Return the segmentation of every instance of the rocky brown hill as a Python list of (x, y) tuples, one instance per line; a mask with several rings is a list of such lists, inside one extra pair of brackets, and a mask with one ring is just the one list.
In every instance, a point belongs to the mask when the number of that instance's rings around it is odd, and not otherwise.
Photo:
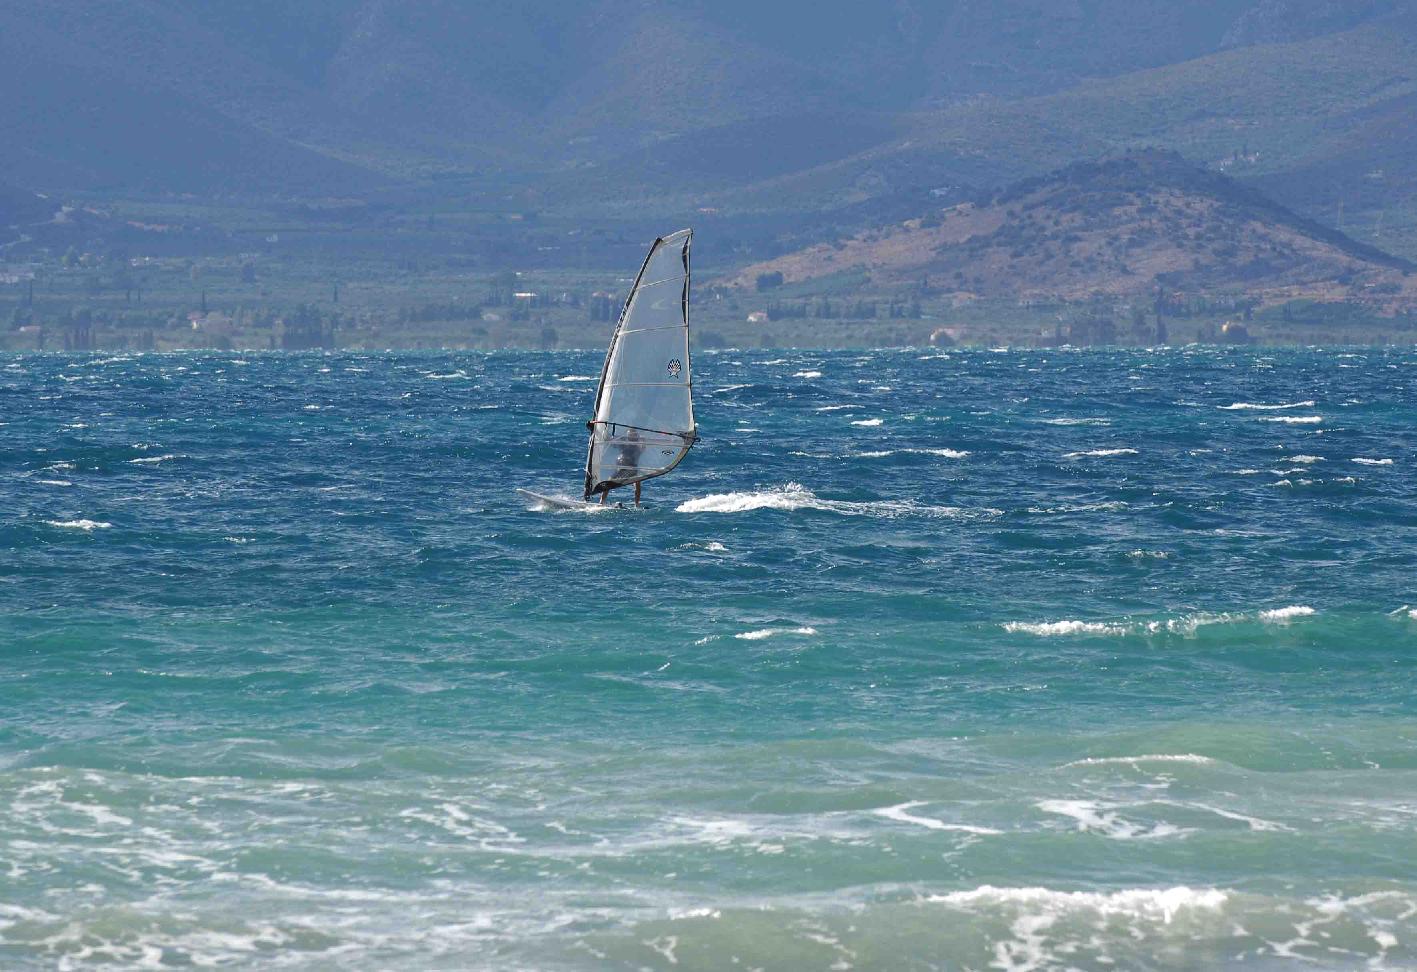
[(751, 289), (762, 274), (789, 284), (849, 271), (867, 271), (874, 285), (921, 283), (965, 296), (1078, 300), (1100, 295), (1123, 296), (1164, 290), (1200, 294), (1241, 293), (1270, 298), (1365, 299), (1396, 304), (1417, 299), (1417, 275), (1412, 264), (1297, 214), (1220, 173), (1194, 166), (1173, 152), (1146, 151), (1100, 162), (1075, 164), (984, 197), (747, 267), (729, 283)]

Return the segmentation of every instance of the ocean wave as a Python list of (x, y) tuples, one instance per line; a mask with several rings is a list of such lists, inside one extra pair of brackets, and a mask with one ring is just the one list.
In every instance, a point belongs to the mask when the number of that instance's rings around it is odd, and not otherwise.
[(1149, 826), (1132, 822), (1118, 815), (1122, 805), (1104, 803), (1100, 801), (1051, 799), (1036, 802), (1036, 807), (1044, 812), (1062, 816), (1071, 820), (1078, 831), (1097, 834), (1114, 840), (1152, 839), (1182, 836), (1191, 831), (1162, 821)]
[(597, 380), (595, 376), (571, 375), (558, 378), (557, 380), (564, 383), (569, 382), (591, 382)]
[(865, 451), (854, 453), (853, 456), (859, 458), (883, 458), (898, 454), (907, 454), (928, 455), (952, 459), (963, 459), (970, 455), (969, 451), (944, 448), (904, 448), (896, 449)]
[(734, 635), (735, 639), (755, 641), (786, 634), (790, 635), (809, 636), (818, 634), (817, 629), (807, 626), (793, 628), (766, 628), (743, 632)]
[(1394, 460), (1390, 458), (1382, 458), (1378, 459), (1361, 457), (1352, 458), (1353, 463), (1375, 466), (1389, 466), (1394, 464)]
[(1103, 634), (1107, 635), (1126, 634), (1130, 629), (1128, 625), (1076, 620), (1061, 620), (1049, 622), (1007, 622), (1002, 625), (1005, 631), (1012, 633), (1026, 633), (1045, 637), (1060, 635), (1087, 634)]
[(1058, 426), (1110, 426), (1113, 422), (1109, 419), (1097, 417), (1081, 417), (1077, 418), (1062, 417), (1058, 418), (1041, 419), (1041, 423)]
[(811, 370), (805, 370), (794, 373), (793, 377), (810, 380), (823, 377), (823, 373), (821, 371)]
[(1175, 762), (1202, 765), (1212, 764), (1216, 761), (1207, 756), (1190, 753), (1180, 754), (1147, 754), (1132, 756), (1088, 757), (1064, 763), (1063, 768), (1085, 766), (1132, 764), (1142, 762)]
[(874, 809), (873, 813), (878, 816), (898, 822), (911, 824), (933, 830), (959, 832), (977, 835), (1001, 835), (1003, 831), (993, 828), (973, 825), (949, 823), (933, 818), (910, 813), (914, 808), (926, 805), (926, 801), (911, 801), (902, 804)]
[(1314, 608), (1302, 605), (1295, 605), (1280, 608), (1261, 611), (1258, 616), (1261, 621), (1273, 623), (1283, 623), (1298, 617), (1304, 617), (1311, 616), (1317, 613)]
[(103, 521), (97, 521), (90, 519), (76, 519), (72, 520), (45, 520), (46, 525), (62, 529), (75, 529), (90, 532), (97, 529), (108, 529), (112, 527), (111, 523)]
[(1318, 424), (1323, 421), (1323, 417), (1319, 415), (1314, 415), (1310, 416), (1286, 416), (1264, 417), (1257, 420), (1264, 422), (1288, 424)]
[(1309, 408), (1315, 405), (1314, 399), (1292, 403), (1274, 404), (1239, 402), (1224, 406), (1217, 406), (1222, 410), (1282, 410), (1294, 408)]
[(1312, 464), (1324, 461), (1324, 457), (1305, 454), (1301, 454), (1286, 458), (1286, 462), (1305, 464)]
[(1138, 450), (1131, 448), (1110, 448), (1076, 452), (1065, 454), (1064, 459), (1072, 459), (1088, 457), (1109, 457), (1127, 455), (1138, 455)]
[(1144, 621), (1129, 619), (1105, 621), (1070, 619), (1037, 622), (1017, 621), (1003, 622), (1000, 626), (1009, 633), (1024, 633), (1043, 637), (1081, 635), (1123, 636), (1168, 633), (1189, 635), (1206, 626), (1219, 624), (1250, 623), (1284, 624), (1298, 618), (1317, 615), (1316, 609), (1306, 605), (1291, 605), (1283, 607), (1250, 612), (1197, 613), (1173, 618)]
[(854, 420), (850, 424), (854, 426), (863, 427), (878, 427), (882, 425), (884, 420), (879, 418)]
[(187, 457), (175, 454), (167, 454), (153, 457), (144, 457), (127, 460), (127, 464), (137, 464), (141, 465), (158, 464), (169, 461)]
[(675, 510), (680, 513), (739, 513), (762, 509), (791, 511), (812, 510), (849, 515), (886, 517), (919, 516), (964, 519), (1001, 516), (1004, 511), (991, 508), (966, 509), (957, 507), (924, 505), (911, 500), (853, 501), (823, 499), (798, 483), (789, 483), (781, 487), (753, 491), (712, 494), (683, 502)]
[(835, 405), (822, 406), (814, 409), (815, 412), (830, 412), (846, 410), (859, 410), (862, 406), (854, 404), (837, 404)]

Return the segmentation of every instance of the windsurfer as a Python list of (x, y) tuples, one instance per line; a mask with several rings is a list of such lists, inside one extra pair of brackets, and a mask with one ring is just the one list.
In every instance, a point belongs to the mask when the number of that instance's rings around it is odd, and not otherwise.
[[(643, 448), (643, 442), (637, 429), (630, 428), (620, 443), (620, 447), (616, 460), (616, 479), (629, 479), (639, 475), (639, 461)], [(635, 484), (635, 505), (640, 505), (642, 481), (637, 480)], [(601, 493), (601, 503), (604, 504), (609, 488)]]

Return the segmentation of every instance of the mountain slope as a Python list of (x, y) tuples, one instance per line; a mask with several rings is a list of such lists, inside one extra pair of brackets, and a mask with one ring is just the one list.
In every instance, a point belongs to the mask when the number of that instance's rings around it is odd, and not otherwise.
[(1417, 277), (1407, 279), (1414, 265), (1303, 217), (1224, 176), (1189, 164), (1172, 152), (1142, 152), (1098, 163), (1076, 164), (1041, 178), (1024, 181), (975, 202), (963, 203), (899, 225), (863, 233), (835, 244), (823, 244), (747, 268), (728, 283), (750, 287), (759, 275), (780, 273), (790, 283), (864, 268), (878, 285), (903, 284), (928, 278), (932, 285), (964, 294), (997, 297), (1083, 299), (1097, 294), (1138, 295), (1161, 289), (1191, 293), (1240, 292), (1330, 298), (1399, 293), (1406, 285), (1417, 298)]
[[(413, 5), (389, 0), (74, 0), (12, 0), (0, 6), (0, 81), (24, 98), (0, 99), (0, 163), (13, 181), (64, 189), (166, 188), (181, 191), (344, 192), (378, 181), (453, 174), (492, 184), (543, 184), (557, 172), (574, 173), (560, 185), (585, 200), (671, 191), (648, 151), (666, 142), (691, 157), (702, 143), (720, 154), (777, 155), (781, 146), (762, 134), (783, 118), (856, 125), (849, 138), (829, 139), (788, 163), (752, 166), (707, 188), (729, 192), (751, 187), (796, 207), (896, 189), (1012, 157), (1021, 140), (1027, 149), (1010, 171), (1136, 141), (1154, 130), (1148, 112), (1105, 103), (1110, 83), (1206, 57), (1232, 57), (1231, 95), (1246, 100), (1243, 65), (1269, 63), (1271, 50), (1382, 30), (1412, 0), (1206, 0), (1180, 5), (1160, 0), (942, 0), (894, 0), (866, 5), (840, 0), (636, 0), (629, 4), (607, 0), (431, 0)], [(1343, 91), (1350, 75), (1372, 78), (1393, 59), (1358, 39), (1333, 46), (1332, 76)], [(1158, 135), (1175, 140), (1186, 136), (1173, 111)], [(766, 182), (801, 175), (786, 195)], [(596, 166), (612, 174), (583, 182), (582, 171)], [(1082, 101), (1053, 103), (1076, 88)], [(1225, 102), (1218, 82), (1203, 90)], [(1152, 82), (1187, 84), (1184, 74)]]

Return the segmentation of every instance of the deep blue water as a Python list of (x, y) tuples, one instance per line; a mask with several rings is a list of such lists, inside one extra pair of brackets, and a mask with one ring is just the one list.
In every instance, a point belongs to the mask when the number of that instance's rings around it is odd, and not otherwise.
[(561, 513), (529, 509), (514, 487), (576, 495), (598, 353), (32, 356), (0, 357), (0, 968), (165, 967), (656, 969), (1400, 968), (1417, 966), (1417, 431), (1417, 351), (1184, 349), (1155, 352), (716, 352), (693, 359), (701, 443), (671, 476), (645, 484), (645, 508)]

